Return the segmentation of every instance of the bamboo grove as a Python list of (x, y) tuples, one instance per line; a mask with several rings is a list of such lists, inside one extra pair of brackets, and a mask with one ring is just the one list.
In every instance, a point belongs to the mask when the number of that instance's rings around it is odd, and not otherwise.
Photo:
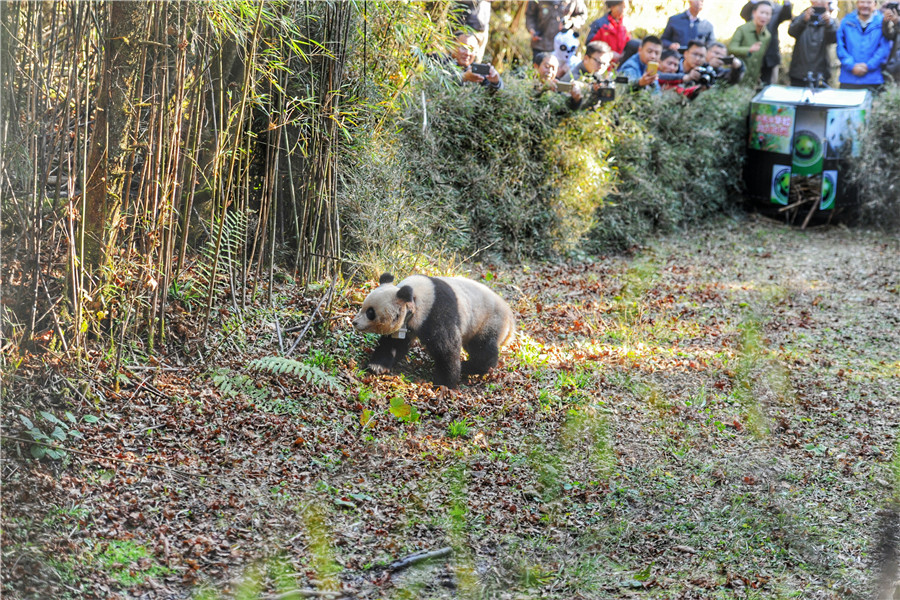
[(47, 1), (0, 3), (2, 74), (0, 148), (4, 273), (3, 291), (3, 335), (10, 341), (55, 339), (63, 352), (82, 349), (88, 339), (142, 338), (151, 348), (165, 341), (167, 305), (174, 295), (191, 301), (204, 313), (203, 337), (207, 336), (210, 313), (222, 302), (239, 312), (272, 281), (275, 264), (287, 266), (300, 282), (333, 278), (340, 270), (341, 250), (336, 192), (338, 147), (342, 142), (349, 47), (365, 24), (366, 3), (248, 1), (91, 2)]

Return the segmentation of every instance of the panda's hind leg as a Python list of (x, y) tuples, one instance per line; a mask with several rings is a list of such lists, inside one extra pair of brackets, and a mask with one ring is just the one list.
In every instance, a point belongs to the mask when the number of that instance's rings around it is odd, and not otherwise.
[(462, 372), (468, 374), (485, 374), (498, 364), (499, 356), (499, 342), (497, 333), (494, 331), (488, 331), (477, 334), (464, 346), (469, 356), (468, 360), (462, 363)]

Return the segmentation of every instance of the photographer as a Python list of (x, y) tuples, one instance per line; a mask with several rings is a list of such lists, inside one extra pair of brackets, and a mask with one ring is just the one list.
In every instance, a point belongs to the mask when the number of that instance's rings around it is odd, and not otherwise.
[(694, 40), (689, 43), (684, 55), (681, 69), (675, 75), (660, 75), (660, 81), (664, 89), (671, 89), (689, 98), (693, 98), (702, 91), (716, 84), (717, 76), (716, 70), (707, 63), (707, 53), (706, 44), (701, 40)]
[(660, 93), (660, 85), (658, 81), (658, 64), (662, 51), (662, 43), (660, 39), (652, 35), (644, 38), (638, 52), (622, 64), (617, 73), (627, 77), (635, 89), (649, 89), (655, 93)]
[(882, 8), (883, 16), (883, 20), (882, 33), (885, 38), (893, 43), (891, 52), (888, 59), (883, 68), (883, 73), (891, 78), (894, 83), (900, 83), (900, 41), (898, 41), (900, 30), (900, 3), (895, 2), (886, 2)]
[(691, 40), (688, 45), (683, 57), (681, 73), (682, 75), (681, 82), (685, 85), (695, 85), (701, 82), (701, 70), (706, 62), (706, 43), (701, 40)]
[(744, 75), (746, 68), (743, 62), (739, 59), (733, 56), (728, 56), (727, 48), (725, 44), (720, 42), (714, 42), (709, 45), (707, 52), (707, 64), (715, 70), (716, 80), (725, 84), (730, 85), (738, 83)]
[(569, 110), (576, 110), (582, 107), (584, 97), (580, 81), (576, 81), (557, 79), (559, 68), (559, 59), (551, 52), (539, 52), (534, 55), (532, 65), (534, 69), (535, 85), (534, 90), (537, 97), (543, 96), (547, 92), (559, 93), (569, 96), (566, 105)]
[(808, 85), (816, 85), (820, 81), (825, 84), (829, 83), (830, 73), (828, 45), (836, 43), (837, 35), (837, 25), (828, 11), (828, 0), (812, 0), (811, 6), (793, 20), (788, 29), (788, 34), (796, 40), (789, 70), (790, 82), (792, 86), (801, 87)]
[[(456, 42), (451, 53), (452, 62), (448, 61), (457, 68), (460, 84), (471, 83), (479, 84), (493, 91), (502, 89), (503, 83), (498, 73), (492, 65), (475, 64), (477, 40), (471, 33), (461, 32), (456, 35)], [(481, 74), (475, 71), (482, 71)]]

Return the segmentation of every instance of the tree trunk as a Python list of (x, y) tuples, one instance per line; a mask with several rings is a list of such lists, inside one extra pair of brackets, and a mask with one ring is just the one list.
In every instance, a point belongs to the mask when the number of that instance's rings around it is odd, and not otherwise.
[(107, 5), (109, 21), (104, 60), (97, 96), (87, 166), (87, 182), (85, 188), (84, 241), (84, 265), (88, 271), (95, 272), (105, 261), (116, 239), (121, 201), (125, 179), (127, 158), (132, 151), (127, 133), (133, 130), (132, 119), (137, 117), (137, 111), (133, 107), (139, 100), (141, 75), (138, 71), (141, 54), (141, 42), (146, 36), (145, 20), (150, 12), (146, 0), (133, 1), (110, 1)]

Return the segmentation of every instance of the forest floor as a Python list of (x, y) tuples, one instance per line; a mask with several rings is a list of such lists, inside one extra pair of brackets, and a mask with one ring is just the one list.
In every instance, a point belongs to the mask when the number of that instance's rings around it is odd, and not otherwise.
[[(657, 240), (628, 254), (567, 263), (506, 267), (477, 265), (471, 274), (504, 295), (518, 316), (518, 337), (495, 370), (452, 391), (431, 387), (428, 357), (416, 350), (396, 375), (373, 376), (361, 370), (375, 339), (352, 332), (349, 319), (371, 285), (343, 290), (326, 325), (303, 331), (324, 291), (278, 284), (272, 309), (220, 310), (215, 351), (197, 360), (198, 309), (185, 297), (172, 315), (171, 354), (146, 356), (134, 345), (124, 351), (122, 373), (114, 378), (111, 354), (96, 354), (79, 371), (48, 352), (5, 365), (2, 425), (2, 597), (7, 598), (279, 598), (872, 598), (878, 588), (891, 599), (900, 524), (890, 502), (900, 500), (900, 313), (900, 239), (835, 226), (801, 231), (752, 216)], [(38, 461), (31, 458), (33, 433), (53, 436), (66, 450)], [(399, 561), (419, 551), (438, 551), (436, 558), (409, 566)], [(278, 361), (302, 333), (292, 359)]]

